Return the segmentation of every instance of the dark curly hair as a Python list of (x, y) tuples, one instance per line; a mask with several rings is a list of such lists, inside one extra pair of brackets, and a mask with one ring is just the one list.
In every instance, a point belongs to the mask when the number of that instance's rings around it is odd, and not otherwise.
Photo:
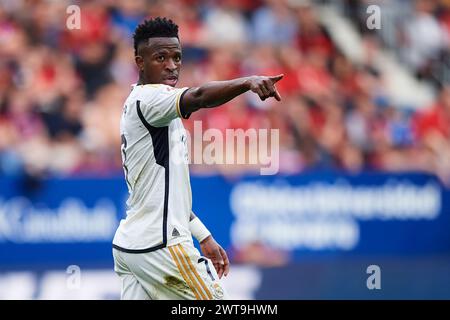
[(137, 55), (138, 46), (141, 42), (146, 41), (150, 38), (155, 37), (174, 37), (178, 38), (178, 26), (170, 19), (157, 17), (149, 20), (145, 20), (142, 24), (139, 24), (136, 28), (133, 37), (134, 41), (134, 45), (135, 55)]

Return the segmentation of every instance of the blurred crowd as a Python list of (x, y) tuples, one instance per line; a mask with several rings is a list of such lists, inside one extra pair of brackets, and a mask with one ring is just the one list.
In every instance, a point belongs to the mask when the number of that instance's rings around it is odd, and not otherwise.
[[(356, 0), (339, 0), (342, 9), (363, 35), (373, 34), (377, 36), (386, 47), (394, 51), (400, 60), (408, 66), (418, 79), (426, 79), (439, 88), (443, 83), (450, 81), (450, 51), (448, 35), (450, 31), (450, 1), (446, 0), (389, 0), (366, 0), (362, 1)], [(370, 30), (366, 27), (367, 9), (369, 5), (378, 5), (382, 16), (382, 28)]]
[[(298, 173), (307, 170), (340, 170), (350, 172), (365, 170), (406, 171), (423, 171), (437, 174), (445, 182), (450, 182), (450, 87), (444, 77), (434, 77), (435, 61), (445, 64), (445, 53), (449, 49), (450, 22), (450, 1), (392, 1), (416, 18), (394, 26), (404, 41), (390, 41), (381, 32), (376, 36), (368, 33), (364, 63), (354, 63), (341, 52), (320, 22), (317, 2), (302, 0), (149, 0), (49, 1), (0, 0), (0, 175), (62, 176), (79, 175), (107, 176), (121, 172), (119, 121), (125, 99), (138, 76), (134, 63), (132, 36), (135, 27), (146, 17), (169, 16), (179, 25), (183, 54), (183, 64), (179, 86), (195, 86), (210, 80), (221, 80), (250, 75), (273, 75), (284, 73), (284, 78), (277, 86), (282, 98), (281, 104), (272, 99), (262, 102), (255, 95), (245, 94), (218, 108), (197, 112), (184, 124), (192, 133), (194, 121), (202, 121), (203, 129), (214, 128), (224, 131), (228, 128), (277, 128), (280, 136), (280, 173)], [(405, 65), (419, 75), (437, 83), (436, 97), (433, 105), (410, 108), (393, 105), (386, 92), (384, 76), (372, 63), (372, 57), (382, 47), (394, 48)], [(254, 171), (254, 166), (238, 165), (197, 165), (192, 167), (194, 173), (222, 173), (228, 175)], [(70, 4), (77, 4), (81, 10), (81, 29), (68, 29), (66, 22), (71, 13), (66, 11)], [(366, 1), (339, 1), (356, 23)]]

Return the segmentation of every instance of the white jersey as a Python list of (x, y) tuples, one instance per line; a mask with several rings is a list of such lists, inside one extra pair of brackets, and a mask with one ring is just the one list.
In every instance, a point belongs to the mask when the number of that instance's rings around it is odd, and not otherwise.
[(127, 217), (121, 221), (113, 241), (113, 247), (124, 252), (135, 253), (149, 252), (186, 241), (192, 241), (189, 225), (192, 202), (188, 163), (188, 152), (186, 132), (182, 123), (179, 105), (181, 97), (188, 88), (180, 89), (161, 84), (150, 84), (146, 85), (135, 85), (125, 103), (120, 126), (122, 142), (121, 150), (124, 170), (129, 192), (129, 197), (127, 201)]

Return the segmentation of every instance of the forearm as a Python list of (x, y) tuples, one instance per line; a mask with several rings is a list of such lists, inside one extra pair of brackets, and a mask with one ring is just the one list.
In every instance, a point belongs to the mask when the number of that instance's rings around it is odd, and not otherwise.
[(249, 90), (250, 86), (248, 82), (249, 77), (245, 77), (224, 81), (215, 81), (209, 82), (199, 87), (190, 88), (183, 98), (183, 107), (185, 107), (187, 112), (194, 112), (201, 108), (209, 108), (221, 105), (231, 100), (241, 94)]

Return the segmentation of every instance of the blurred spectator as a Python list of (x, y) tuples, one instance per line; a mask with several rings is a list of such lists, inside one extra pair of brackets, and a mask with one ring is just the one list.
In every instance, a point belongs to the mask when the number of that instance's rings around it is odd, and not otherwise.
[(250, 34), (249, 26), (248, 22), (240, 10), (239, 4), (239, 0), (223, 0), (219, 6), (217, 2), (212, 6), (208, 6), (205, 16), (204, 27), (207, 31), (207, 40), (210, 45), (222, 48), (224, 47), (239, 46), (248, 43)]
[(438, 57), (439, 53), (448, 45), (448, 36), (437, 19), (432, 15), (435, 8), (435, 1), (416, 0), (413, 15), (404, 26), (403, 29), (405, 40), (402, 54), (406, 62), (414, 70), (420, 75), (427, 74), (429, 65), (432, 60)]
[(255, 43), (263, 43), (276, 45), (277, 44), (285, 44), (292, 45), (297, 34), (297, 22), (293, 13), (287, 5), (285, 0), (281, 1), (273, 0), (266, 0), (266, 5), (262, 6), (255, 11), (252, 18), (254, 39)]

